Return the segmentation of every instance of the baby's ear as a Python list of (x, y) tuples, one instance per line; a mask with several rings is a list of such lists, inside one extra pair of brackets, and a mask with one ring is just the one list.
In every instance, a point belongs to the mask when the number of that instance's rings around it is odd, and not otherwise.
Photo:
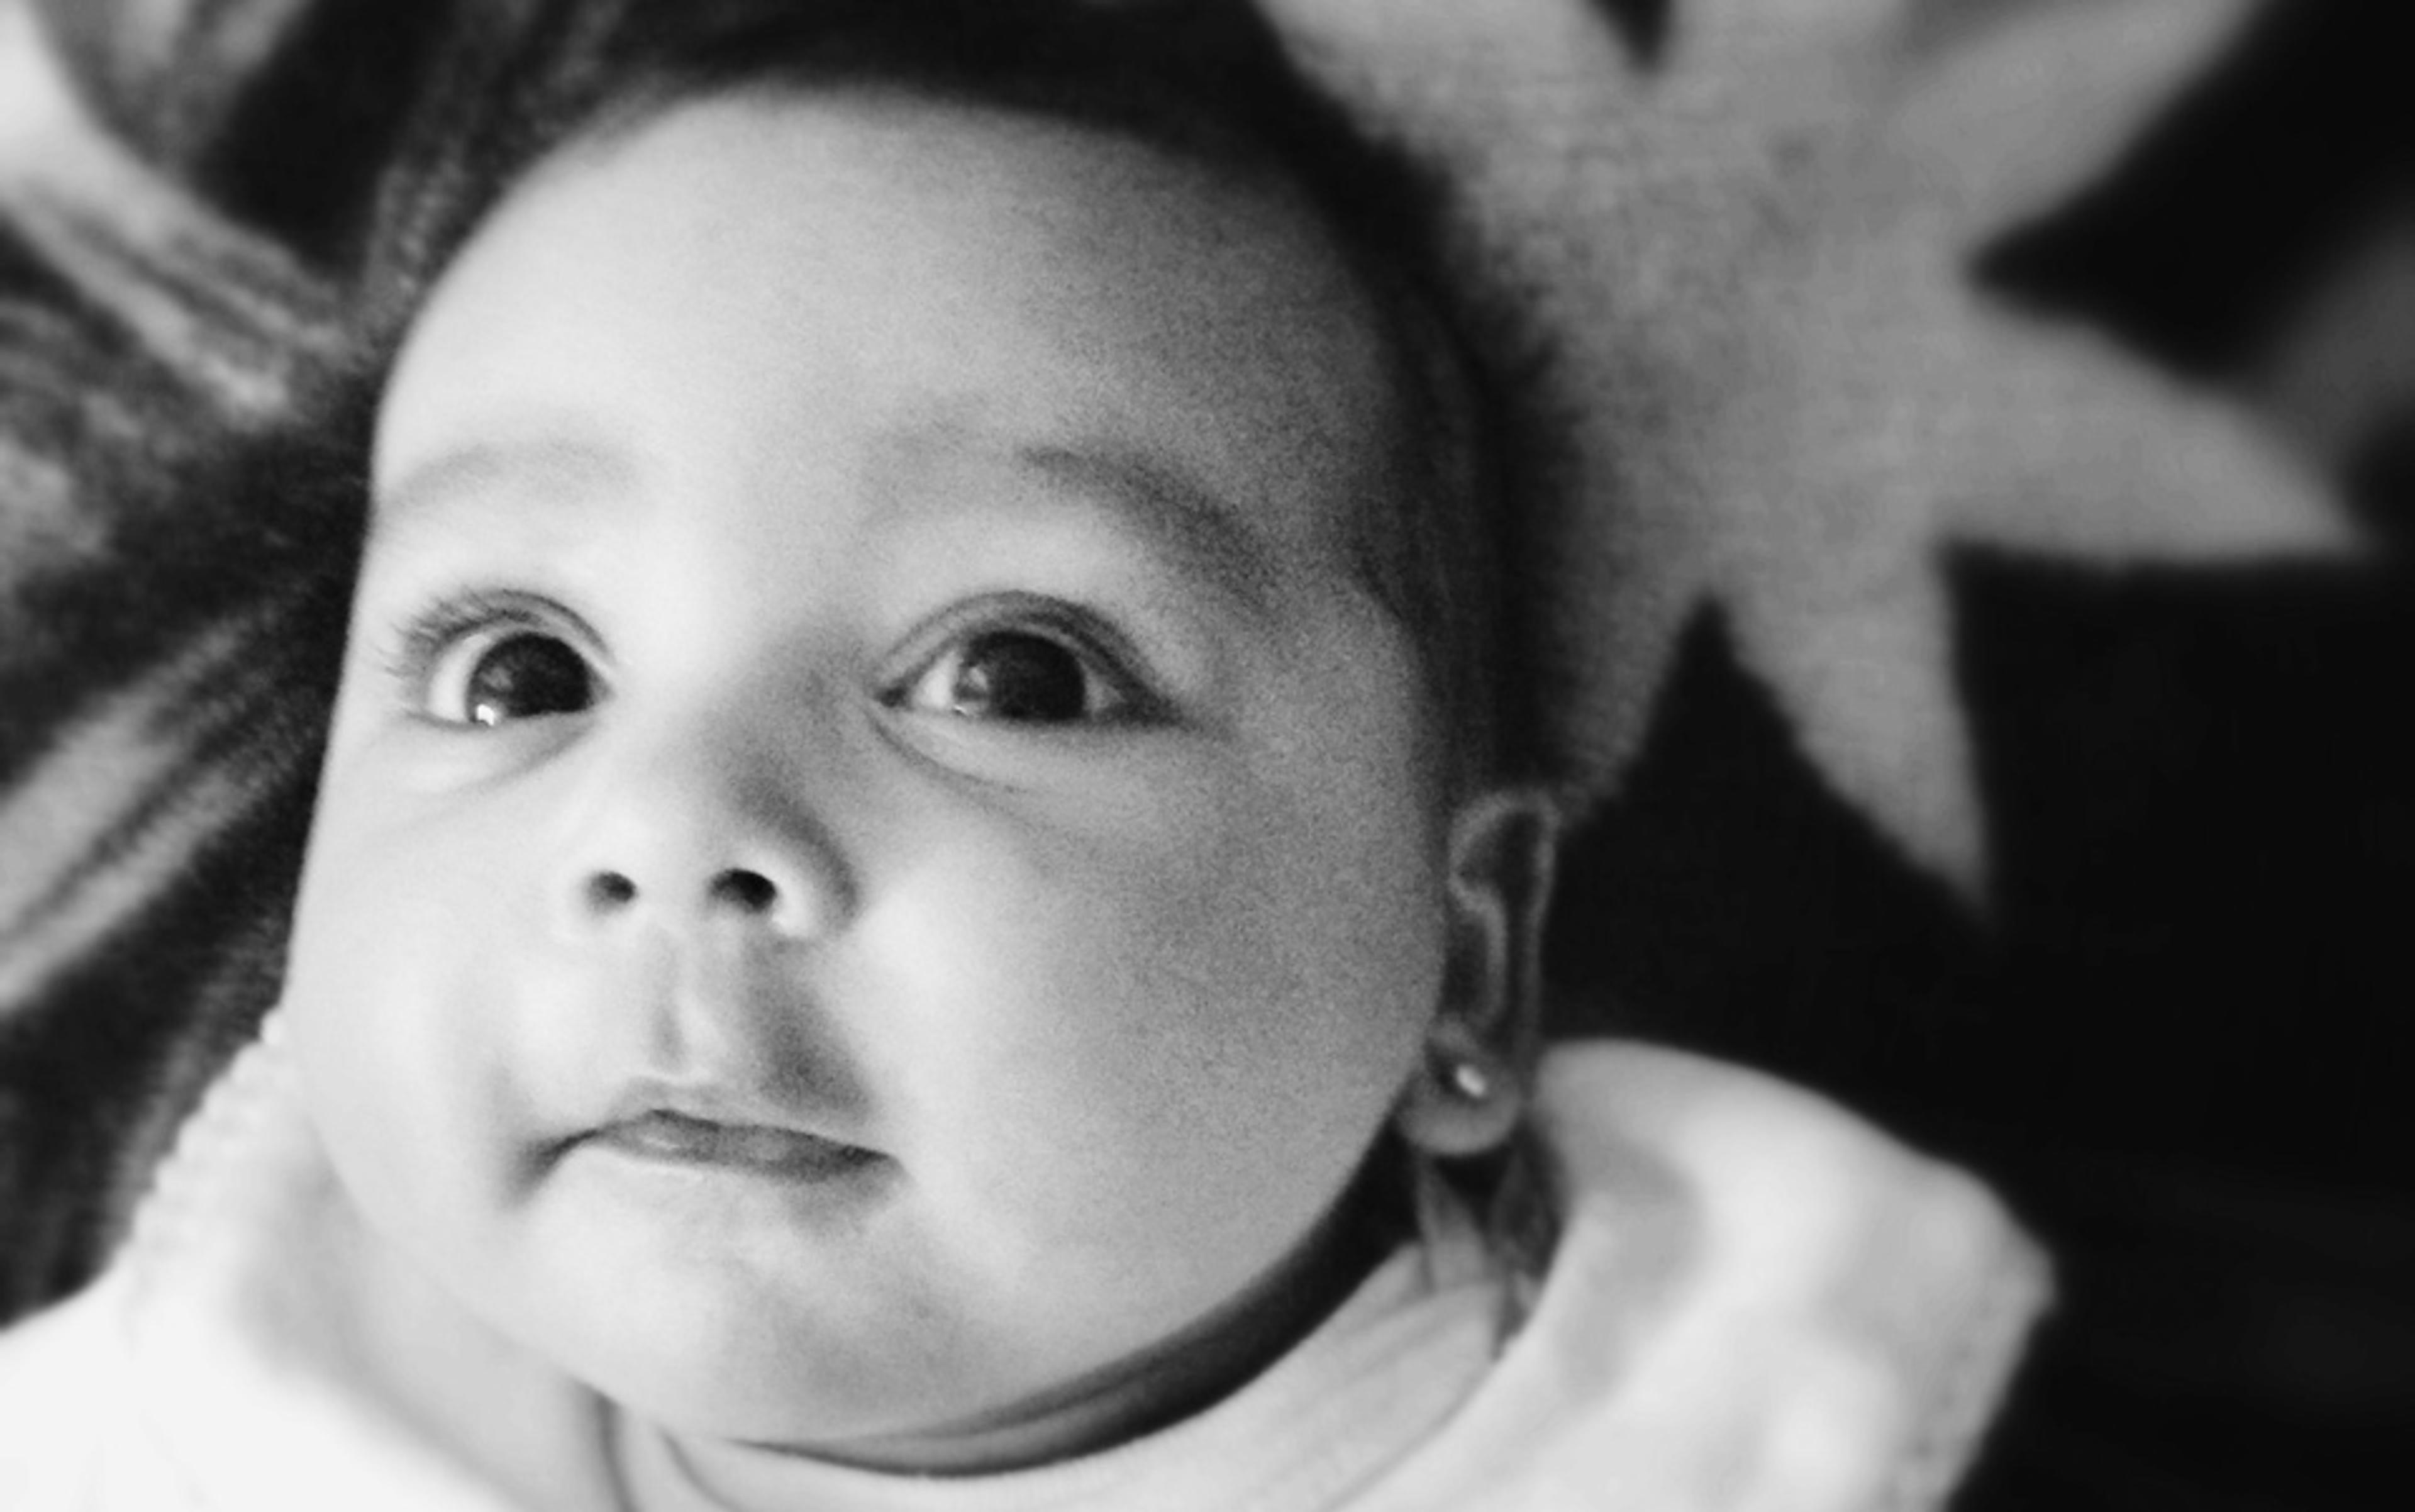
[(1493, 789), (1461, 804), (1450, 821), (1446, 893), (1448, 933), (1443, 989), (1428, 1031), (1425, 1062), (1405, 1088), (1395, 1118), (1399, 1132), (1414, 1148), (1447, 1159), (1473, 1155), (1496, 1145), (1515, 1129), (1522, 1113), (1539, 1037), (1541, 922), (1550, 900), (1560, 827), (1555, 804), (1539, 788)]

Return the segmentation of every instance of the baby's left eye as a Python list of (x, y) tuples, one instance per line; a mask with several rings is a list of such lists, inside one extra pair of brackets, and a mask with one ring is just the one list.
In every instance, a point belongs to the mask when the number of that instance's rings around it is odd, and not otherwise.
[(1138, 700), (1130, 681), (1105, 667), (1096, 655), (1043, 631), (1018, 628), (982, 631), (949, 644), (899, 691), (895, 700), (904, 707), (972, 718), (1030, 724), (1098, 723), (1126, 717)]

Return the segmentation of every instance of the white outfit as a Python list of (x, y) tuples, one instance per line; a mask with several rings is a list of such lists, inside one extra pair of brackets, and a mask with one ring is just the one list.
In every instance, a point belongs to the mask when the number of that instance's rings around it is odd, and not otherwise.
[[(1501, 1284), (1470, 1234), (1403, 1249), (1294, 1351), (1224, 1400), (1173, 1427), (1096, 1455), (1006, 1475), (923, 1479), (831, 1467), (800, 1512), (1152, 1509), (1399, 1512), (1421, 1508), (1598, 1508), (1654, 1512), (1905, 1512), (1940, 1505), (1995, 1404), (2047, 1287), (2044, 1263), (1976, 1183), (1904, 1151), (1830, 1104), (1748, 1071), (1637, 1044), (1589, 1043), (1555, 1049), (1545, 1063), (1537, 1117), (1561, 1168), (1565, 1233), (1522, 1327), (1504, 1341)], [(300, 1107), (275, 1028), (222, 1081), (184, 1132), (125, 1249), (92, 1288), (0, 1339), (0, 1508), (11, 1512), (526, 1512), (712, 1507), (665, 1441), (431, 1295), (398, 1311)]]

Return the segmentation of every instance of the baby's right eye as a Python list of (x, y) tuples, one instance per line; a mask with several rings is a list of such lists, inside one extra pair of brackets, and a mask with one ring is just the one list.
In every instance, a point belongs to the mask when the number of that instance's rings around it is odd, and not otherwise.
[(595, 701), (594, 679), (584, 656), (562, 640), (540, 633), (518, 631), (480, 651), (467, 667), (458, 695), (458, 714), (439, 714), (489, 726), (511, 720), (582, 711)]
[(451, 624), (441, 621), (414, 630), (409, 664), (416, 702), (424, 715), (442, 723), (494, 727), (512, 722), (584, 711), (599, 701), (602, 681), (589, 655), (564, 635), (522, 614)]

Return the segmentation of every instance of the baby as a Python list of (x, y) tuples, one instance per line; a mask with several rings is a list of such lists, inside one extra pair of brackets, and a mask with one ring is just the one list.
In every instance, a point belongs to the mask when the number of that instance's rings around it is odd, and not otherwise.
[(0, 1347), (1, 1439), (0, 1492), (32, 1505), (671, 1508), (1514, 1505), (1856, 1507), (1933, 1502), (1961, 1460), (2035, 1295), (2034, 1270), (1986, 1196), (1802, 1096), (1675, 1055), (1592, 1046), (1537, 1056), (1536, 946), (1557, 831), (1551, 757), (1528, 736), (1507, 588), (1515, 492), (1482, 367), (1426, 260), (1414, 177), (1325, 112), (1234, 8), (991, 5), (668, 6), (548, 46), (580, 61), (475, 82), (503, 101), (397, 179), (374, 267), (392, 358), (379, 365), (369, 523), (281, 1009), (189, 1129), (125, 1254), (96, 1288)]

